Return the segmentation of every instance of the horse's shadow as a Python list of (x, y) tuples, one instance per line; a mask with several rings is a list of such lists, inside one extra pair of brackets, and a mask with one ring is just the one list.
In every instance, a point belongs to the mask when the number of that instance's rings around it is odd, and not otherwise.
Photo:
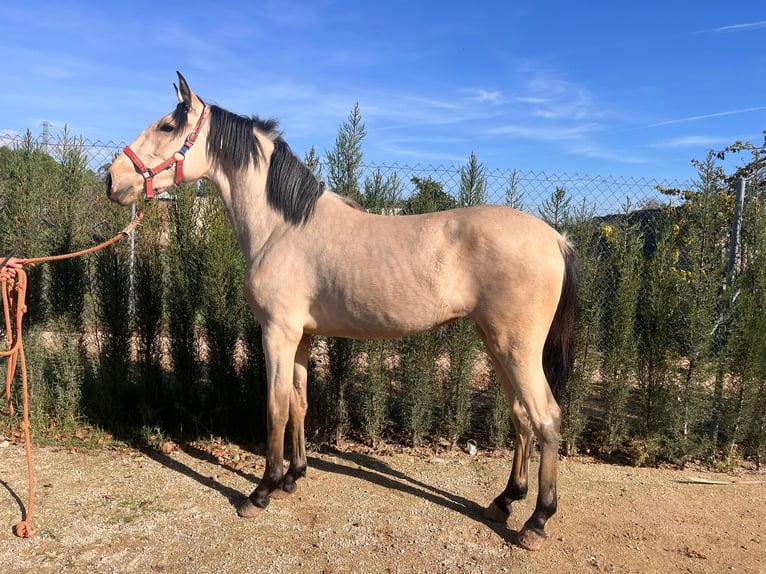
[[(323, 472), (337, 474), (346, 476), (409, 495), (415, 496), (463, 515), (490, 528), (500, 537), (510, 542), (514, 541), (518, 533), (506, 524), (489, 521), (483, 517), (483, 507), (471, 500), (428, 484), (390, 466), (379, 459), (359, 453), (333, 451), (332, 456), (351, 464), (335, 463), (327, 459), (314, 456), (309, 457), (309, 472), (313, 469)], [(224, 485), (214, 478), (202, 474), (185, 464), (156, 450), (152, 450), (146, 453), (148, 457), (172, 470), (195, 480), (204, 486), (220, 493), (235, 509), (248, 495)], [(226, 464), (221, 465), (217, 459), (205, 451), (186, 444), (182, 449), (188, 455), (199, 460), (220, 466), (228, 472), (239, 475), (257, 486), (260, 482), (260, 478)]]
[(510, 541), (514, 541), (518, 532), (509, 528), (507, 524), (492, 522), (483, 517), (484, 508), (474, 501), (426, 483), (392, 467), (379, 459), (359, 453), (334, 452), (333, 456), (354, 464), (356, 467), (333, 463), (323, 458), (309, 457), (310, 466), (324, 472), (340, 474), (368, 482), (389, 489), (424, 499), (433, 504), (438, 505), (465, 516), (489, 527), (499, 536)]
[[(147, 449), (143, 452), (147, 457), (171, 470), (194, 480), (204, 486), (221, 494), (229, 503), (232, 507), (237, 508), (245, 499), (247, 495), (218, 481), (213, 477), (201, 473), (180, 461), (155, 449)], [(260, 483), (260, 478), (226, 464), (220, 464), (219, 460), (207, 452), (191, 445), (184, 445), (180, 449), (192, 458), (224, 468), (228, 472), (238, 475), (256, 485)]]

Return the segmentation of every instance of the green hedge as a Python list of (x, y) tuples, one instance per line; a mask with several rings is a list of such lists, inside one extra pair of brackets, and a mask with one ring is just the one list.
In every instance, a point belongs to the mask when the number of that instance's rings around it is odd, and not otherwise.
[[(704, 459), (726, 465), (748, 459), (759, 462), (766, 449), (766, 316), (762, 311), (766, 282), (766, 220), (761, 158), (754, 156), (744, 208), (740, 264), (733, 283), (727, 276), (728, 239), (733, 213), (733, 183), (712, 155), (698, 164), (699, 178), (690, 189), (665, 190), (667, 203), (636, 208), (627, 200), (622, 213), (597, 217), (587, 202), (577, 207), (565, 188), (556, 187), (537, 213), (567, 233), (579, 250), (581, 282), (576, 364), (564, 402), (564, 448), (567, 453), (586, 452), (634, 463)], [(202, 185), (175, 189), (168, 201), (150, 204), (132, 245), (127, 239), (106, 251), (70, 262), (45, 264), (31, 270), (26, 344), (33, 394), (35, 432), (70, 432), (82, 425), (94, 425), (121, 438), (174, 434), (193, 437), (215, 435), (257, 443), (264, 439), (265, 360), (259, 346), (260, 332), (245, 303), (241, 288), (245, 265), (215, 189)], [(348, 435), (374, 443), (382, 439), (418, 443), (442, 440), (459, 444), (472, 437), (482, 444), (507, 445), (510, 435), (507, 412), (472, 325), (463, 320), (429, 333), (398, 341), (351, 342), (317, 339), (312, 350), (307, 434), (309, 441), (341, 440)], [(103, 194), (103, 174), (89, 170), (82, 143), (64, 134), (65, 146), (53, 155), (43, 152), (29, 135), (17, 149), (0, 148), (0, 238), (7, 253), (29, 256), (80, 249), (107, 238), (126, 224), (131, 214), (108, 203)], [(454, 198), (426, 173), (409, 178), (415, 189), (403, 200), (403, 181), (374, 171), (354, 188), (371, 210), (393, 213), (446, 208), (484, 197), (483, 172), (474, 155), (462, 171), (465, 188)]]

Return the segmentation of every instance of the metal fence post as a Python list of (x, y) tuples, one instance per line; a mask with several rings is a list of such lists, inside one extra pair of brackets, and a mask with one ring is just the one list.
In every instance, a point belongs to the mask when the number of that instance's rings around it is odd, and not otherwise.
[(729, 286), (732, 284), (739, 270), (740, 254), (741, 223), (744, 199), (745, 195), (746, 179), (742, 176), (738, 182), (736, 190), (735, 199), (734, 213), (730, 238), (729, 254), (727, 266), (727, 274)]

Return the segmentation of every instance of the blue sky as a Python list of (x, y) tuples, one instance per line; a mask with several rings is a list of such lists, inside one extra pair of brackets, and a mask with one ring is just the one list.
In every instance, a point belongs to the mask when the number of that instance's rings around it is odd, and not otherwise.
[(404, 164), (463, 165), (472, 151), (487, 168), (682, 179), (695, 175), (690, 160), (742, 139), (762, 144), (766, 116), (766, 2), (660, 1), (654, 2), (504, 0), (491, 2), (392, 0), (374, 2), (269, 0), (200, 2), (196, 0), (111, 2), (4, 0), (0, 5), (0, 60), (3, 68), (0, 95), (0, 133), (40, 132), (42, 121), (49, 121), (55, 133), (64, 126), (89, 140), (130, 141), (148, 124), (174, 107), (175, 70), (180, 70), (202, 97), (234, 112), (278, 118), (286, 139), (301, 158), (313, 144), (320, 154), (332, 147), (340, 124), (358, 101), (367, 130), (364, 151), (366, 161)]

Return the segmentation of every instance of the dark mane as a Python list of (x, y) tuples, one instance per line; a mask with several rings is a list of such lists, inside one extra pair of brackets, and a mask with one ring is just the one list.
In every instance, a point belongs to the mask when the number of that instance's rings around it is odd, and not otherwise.
[(266, 192), (269, 205), (283, 215), (287, 222), (297, 225), (304, 224), (311, 218), (317, 199), (323, 192), (322, 186), (312, 173), (293, 153), (286, 142), (282, 138), (275, 120), (263, 120), (257, 117), (250, 117), (233, 114), (217, 106), (210, 106), (210, 128), (207, 144), (207, 153), (213, 162), (229, 173), (240, 171), (246, 168), (251, 160), (256, 168), (264, 153), (261, 144), (255, 134), (256, 130), (274, 142), (274, 149), (270, 162), (266, 185)]
[(267, 176), (266, 189), (267, 198), (271, 207), (282, 213), (287, 222), (297, 225), (304, 224), (310, 220), (319, 197), (323, 192), (323, 186), (308, 168), (295, 156), (286, 142), (280, 137), (274, 143), (274, 148)]
[(256, 167), (263, 152), (260, 143), (254, 133), (254, 127), (267, 126), (272, 129), (263, 130), (267, 136), (275, 127), (275, 121), (268, 124), (258, 119), (234, 114), (214, 105), (210, 105), (210, 129), (207, 142), (207, 152), (213, 163), (219, 165), (224, 171), (235, 172), (246, 168), (251, 160)]

